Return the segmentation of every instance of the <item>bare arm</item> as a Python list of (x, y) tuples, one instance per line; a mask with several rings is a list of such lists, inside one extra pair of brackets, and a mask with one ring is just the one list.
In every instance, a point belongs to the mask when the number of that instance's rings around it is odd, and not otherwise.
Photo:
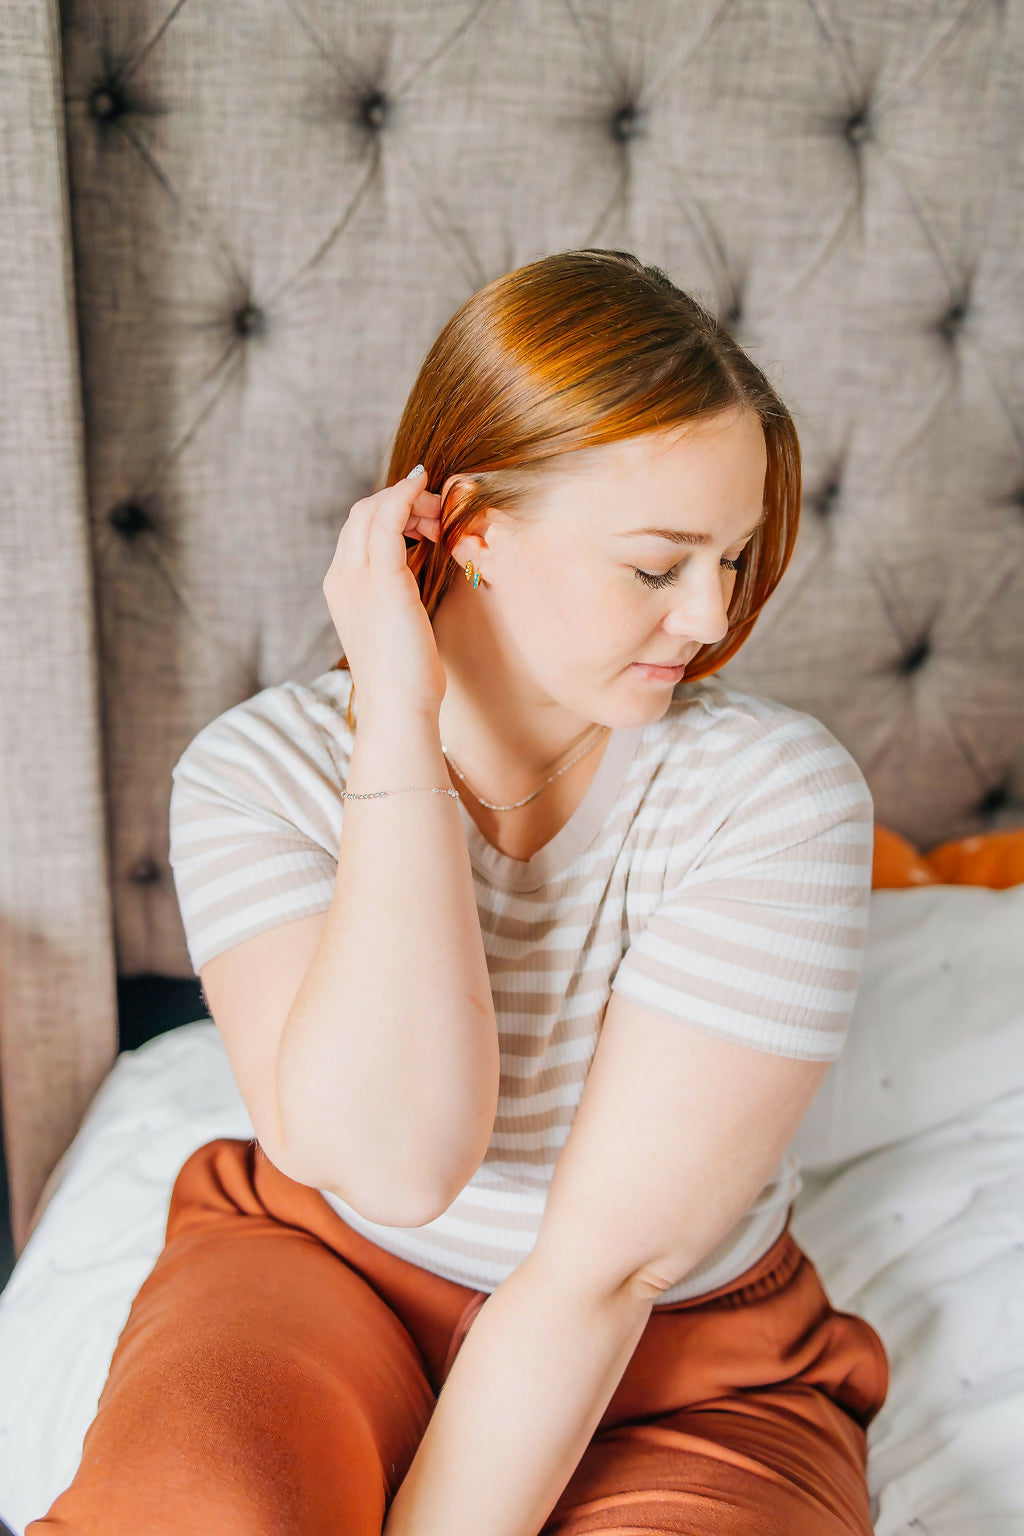
[(388, 1510), (382, 1536), (537, 1536), (567, 1485), (602, 1418), (647, 1325), (656, 1295), (649, 1285), (628, 1280), (614, 1289), (600, 1289), (591, 1274), (580, 1279), (571, 1268), (554, 1269), (543, 1256), (529, 1256), (493, 1291), (478, 1312), (458, 1352), (411, 1465)]
[[(443, 1210), (480, 1164), (490, 1138), (497, 1107), (500, 1063), (498, 1034), (466, 840), (454, 797), (417, 791), (363, 800), (346, 798), (335, 892), (312, 961), (289, 1010), (277, 1052), (275, 1082), (283, 1141), (302, 1180), (334, 1192), (369, 1219), (392, 1225), (420, 1225)], [(355, 792), (451, 784), (435, 715), (407, 710), (360, 715), (346, 789)]]
[(757, 935), (756, 969), (728, 960), (723, 969), (740, 1007), (758, 984), (764, 987), (764, 1018), (777, 1023), (793, 1056), (769, 1051), (703, 1027), (710, 1009), (722, 1005), (680, 979), (674, 1015), (612, 990), (584, 1089), (552, 1177), (536, 1242), (527, 1257), (484, 1301), (461, 1345), (419, 1446), (387, 1516), (382, 1536), (536, 1536), (565, 1490), (602, 1418), (660, 1297), (712, 1253), (753, 1206), (797, 1130), (831, 1063), (811, 1056), (815, 1046), (826, 1058), (850, 1016), (863, 952), (873, 841), (870, 803), (851, 779), (848, 800), (824, 798), (799, 821), (761, 822), (758, 858), (741, 869), (727, 855), (714, 878), (710, 859), (690, 888), (684, 880), (663, 900), (662, 921), (684, 925), (688, 902), (703, 915), (708, 942), (727, 943), (734, 918), (728, 899), (743, 891), (742, 922)]
[(488, 1296), (462, 1342), (419, 1447), (389, 1510), (382, 1536), (537, 1536), (570, 1481), (628, 1366), (660, 1295), (695, 1267), (731, 1230), (766, 1184), (829, 1064), (785, 1058), (698, 1031), (613, 992), (581, 1101), (552, 1179), (540, 1233), (531, 1254)]

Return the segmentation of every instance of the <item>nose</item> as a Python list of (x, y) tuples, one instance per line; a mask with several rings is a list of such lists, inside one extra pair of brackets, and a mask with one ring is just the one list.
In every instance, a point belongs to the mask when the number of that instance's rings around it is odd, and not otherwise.
[(668, 633), (687, 637), (703, 646), (719, 643), (727, 635), (729, 626), (728, 606), (735, 584), (732, 580), (727, 584), (723, 582), (718, 566), (710, 576), (695, 571), (695, 562), (690, 565), (672, 598), (665, 620), (665, 628)]

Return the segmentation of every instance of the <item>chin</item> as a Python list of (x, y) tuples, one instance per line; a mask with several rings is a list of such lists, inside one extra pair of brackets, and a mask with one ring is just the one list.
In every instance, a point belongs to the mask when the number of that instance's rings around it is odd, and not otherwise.
[(620, 704), (619, 708), (605, 710), (599, 715), (595, 714), (592, 718), (603, 720), (614, 728), (629, 728), (650, 723), (662, 717), (670, 706), (676, 690), (668, 686), (661, 690), (654, 690), (648, 686), (642, 690), (631, 690), (634, 695), (627, 704)]

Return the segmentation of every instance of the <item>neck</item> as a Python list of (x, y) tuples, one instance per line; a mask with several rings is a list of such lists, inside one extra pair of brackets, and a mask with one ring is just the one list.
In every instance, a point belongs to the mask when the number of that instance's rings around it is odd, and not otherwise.
[(439, 717), (441, 740), (453, 760), (490, 800), (513, 801), (531, 792), (589, 739), (601, 736), (599, 726), (539, 692), (518, 663), (518, 658), (504, 650), (481, 608), (480, 594), (456, 579), (435, 612), (432, 622), (435, 640), (447, 679)]

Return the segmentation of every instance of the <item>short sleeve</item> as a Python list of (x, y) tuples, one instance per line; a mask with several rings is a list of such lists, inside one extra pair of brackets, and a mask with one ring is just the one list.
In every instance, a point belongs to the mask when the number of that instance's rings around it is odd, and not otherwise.
[(845, 1043), (862, 967), (873, 859), (873, 802), (855, 759), (822, 724), (803, 712), (792, 711), (752, 751), (743, 752), (743, 778), (700, 856), (672, 874), (652, 915), (627, 949), (612, 979), (611, 989), (696, 1028), (778, 1055), (821, 1061), (836, 1060)]
[(340, 837), (341, 783), (322, 731), (303, 709), (300, 690), (282, 683), (225, 712), (199, 732), (172, 768), (169, 858), (191, 963), (196, 974), (207, 961), (238, 942), (285, 922), (327, 909), (332, 901)]

